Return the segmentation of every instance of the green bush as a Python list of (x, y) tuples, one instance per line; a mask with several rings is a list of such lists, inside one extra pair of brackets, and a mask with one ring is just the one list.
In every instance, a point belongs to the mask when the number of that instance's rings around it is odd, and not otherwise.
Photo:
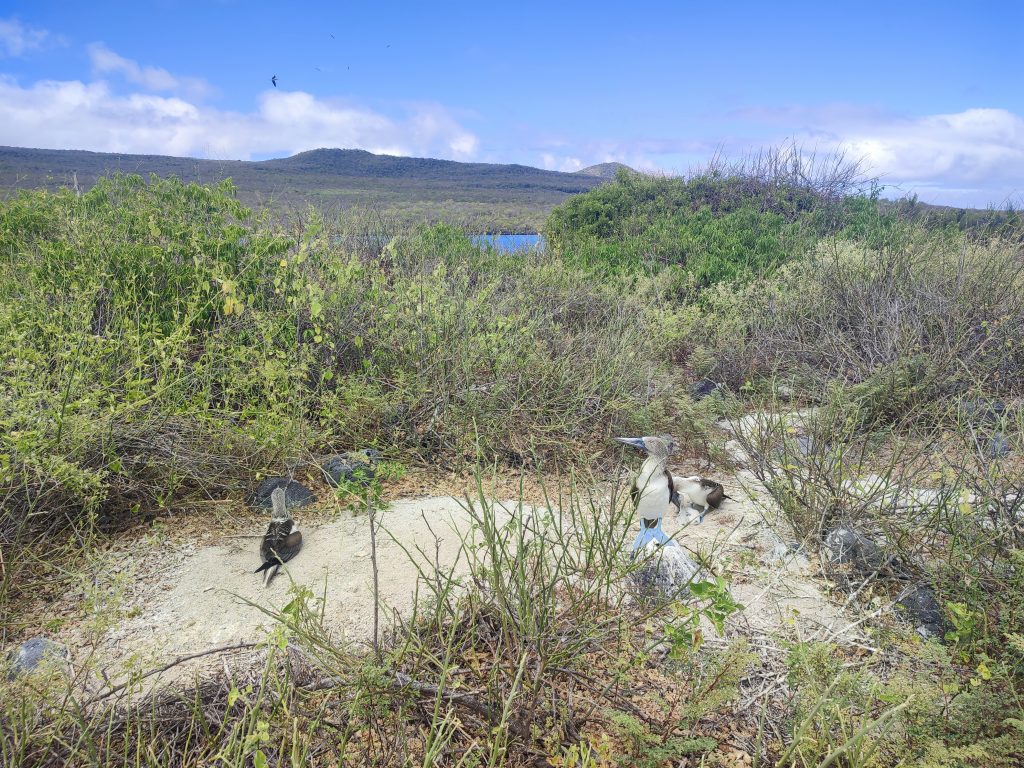
[(681, 269), (693, 277), (696, 288), (704, 288), (723, 281), (749, 281), (805, 254), (821, 236), (850, 228), (852, 233), (865, 228), (872, 214), (880, 215), (877, 195), (861, 196), (856, 166), (844, 164), (840, 157), (832, 164), (802, 157), (795, 148), (767, 154), (727, 167), (716, 163), (688, 178), (653, 177), (621, 170), (615, 182), (571, 198), (553, 210), (544, 229), (549, 247), (563, 259), (594, 271), (616, 274), (624, 271), (659, 270), (669, 266)]
[(551, 214), (545, 233), (549, 246), (566, 261), (593, 271), (615, 274), (675, 267), (693, 276), (697, 286), (705, 287), (725, 280), (748, 279), (772, 270), (806, 248), (809, 242), (799, 223), (774, 210), (763, 210), (756, 200), (735, 199), (717, 209), (700, 197), (699, 180), (656, 179), (622, 175), (616, 183), (570, 199)]

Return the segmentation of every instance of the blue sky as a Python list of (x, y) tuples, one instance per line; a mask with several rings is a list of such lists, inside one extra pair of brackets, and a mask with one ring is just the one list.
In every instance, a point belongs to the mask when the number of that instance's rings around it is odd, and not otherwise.
[(819, 153), (840, 150), (859, 158), (895, 192), (916, 193), (924, 201), (981, 206), (1024, 201), (1024, 57), (1020, 43), (1024, 6), (1022, 2), (696, 3), (685, 2), (405, 3), (101, 2), (6, 2), (0, 5), (0, 144), (241, 159), (276, 157), (321, 146), (361, 147), (376, 152), (490, 162), (516, 162), (565, 171), (613, 159), (643, 169), (682, 174), (718, 153), (733, 157), (792, 140)]

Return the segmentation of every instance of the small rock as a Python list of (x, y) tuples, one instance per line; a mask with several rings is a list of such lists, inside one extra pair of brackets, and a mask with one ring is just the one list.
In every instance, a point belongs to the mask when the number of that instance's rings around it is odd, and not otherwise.
[(925, 640), (933, 638), (943, 639), (945, 630), (942, 610), (933, 590), (928, 585), (918, 584), (909, 588), (897, 599), (897, 603), (901, 608), (909, 622), (913, 624), (918, 634)]
[(850, 564), (857, 570), (865, 572), (873, 572), (882, 566), (885, 561), (885, 554), (880, 547), (863, 534), (846, 527), (841, 527), (829, 531), (824, 538), (824, 547), (829, 561), (833, 564)]
[(664, 659), (671, 652), (673, 647), (672, 644), (666, 641), (661, 641), (653, 646), (650, 650), (650, 654), (655, 660), (660, 661)]
[(13, 650), (9, 656), (11, 667), (8, 674), (8, 680), (12, 680), (20, 676), (33, 672), (46, 662), (55, 665), (63, 666), (68, 663), (70, 655), (66, 646), (52, 641), (44, 637), (34, 637), (21, 644), (18, 648)]
[(341, 482), (353, 482), (368, 485), (375, 476), (375, 466), (379, 458), (380, 453), (372, 449), (357, 452), (351, 452), (341, 455), (332, 456), (322, 464), (322, 469), (329, 484), (336, 488)]
[(791, 443), (792, 447), (788, 449), (792, 456), (795, 447), (795, 454), (804, 458), (813, 457), (835, 461), (837, 460), (835, 456), (831, 454), (833, 446), (831, 442), (816, 437), (812, 435), (798, 434), (793, 439)]
[(805, 435), (796, 435), (795, 442), (798, 452), (805, 457), (811, 455), (816, 451), (817, 444), (813, 437)]
[(784, 543), (781, 542), (776, 544), (768, 554), (768, 561), (773, 564), (776, 563), (785, 562), (790, 555), (790, 548)]
[(1005, 404), (997, 399), (989, 400), (985, 399), (969, 398), (961, 400), (960, 405), (962, 414), (970, 421), (975, 424), (983, 422), (996, 422), (1002, 417), (1006, 410)]
[(722, 385), (709, 379), (704, 378), (690, 386), (689, 391), (694, 400), (699, 400), (721, 391), (723, 389)]
[(1010, 444), (1004, 433), (996, 431), (993, 435), (987, 442), (986, 447), (986, 454), (991, 458), (1001, 458), (1007, 455), (1010, 451)]
[(803, 569), (809, 567), (809, 561), (800, 544), (794, 541), (788, 543), (779, 541), (766, 556), (767, 562), (771, 565), (781, 565), (799, 569)]
[[(672, 594), (682, 593), (687, 585), (693, 581), (699, 579), (701, 568), (676, 543), (672, 543), (659, 547), (651, 541), (645, 549), (636, 555), (651, 558), (632, 575), (634, 586), (643, 594), (659, 593)], [(652, 557), (651, 552), (655, 547), (657, 551)]]
[(272, 509), (271, 495), (273, 491), (279, 487), (284, 488), (286, 508), (293, 509), (305, 506), (316, 501), (316, 496), (307, 488), (297, 481), (286, 477), (268, 477), (261, 482), (254, 493), (250, 503), (253, 507), (264, 509)]

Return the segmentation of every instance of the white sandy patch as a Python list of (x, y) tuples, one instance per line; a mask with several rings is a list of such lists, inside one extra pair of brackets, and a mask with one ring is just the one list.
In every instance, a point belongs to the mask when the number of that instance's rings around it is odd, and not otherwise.
[(858, 636), (849, 625), (855, 620), (846, 616), (840, 608), (826, 596), (827, 582), (817, 575), (819, 570), (801, 549), (791, 550), (785, 538), (787, 531), (779, 522), (767, 520), (755, 497), (766, 503), (769, 496), (750, 472), (741, 470), (736, 476), (722, 479), (731, 498), (725, 501), (720, 509), (710, 511), (700, 524), (696, 512), (678, 517), (671, 515), (665, 519), (663, 529), (687, 550), (711, 552), (730, 578), (732, 595), (745, 609), (731, 617), (726, 625), (731, 633), (795, 635), (799, 637), (858, 642)]
[[(334, 639), (367, 642), (372, 634), (374, 605), (369, 517), (348, 513), (343, 518), (320, 525), (304, 524), (302, 551), (282, 569), (268, 587), (254, 571), (260, 563), (258, 548), (264, 525), (215, 546), (184, 547), (174, 552), (140, 552), (134, 567), (134, 584), (122, 609), (131, 617), (102, 635), (94, 657), (115, 676), (126, 663), (157, 662), (231, 644), (261, 641), (273, 627), (275, 621), (260, 609), (279, 610), (293, 598), (292, 583), (305, 586), (324, 599), (324, 622)], [(435, 565), (461, 576), (467, 570), (461, 537), (473, 537), (474, 523), (468, 511), (452, 496), (396, 501), (378, 515), (377, 558), (383, 628), (390, 625), (391, 610), (408, 617), (412, 611), (419, 573), (414, 562), (433, 574)], [(75, 651), (80, 658), (89, 651), (82, 637)], [(504, 508), (494, 505), (500, 522), (510, 518)], [(295, 517), (301, 523), (301, 509)]]
[[(335, 640), (366, 644), (371, 637), (374, 611), (369, 520), (365, 514), (350, 514), (323, 524), (303, 523), (300, 509), (295, 517), (304, 530), (303, 549), (267, 587), (253, 571), (259, 565), (258, 546), (266, 523), (254, 521), (252, 530), (211, 545), (138, 543), (124, 569), (132, 578), (121, 609), (129, 617), (94, 641), (73, 630), (63, 638), (80, 660), (89, 654), (116, 680), (131, 666), (144, 670), (176, 658), (224, 646), (263, 640), (275, 622), (257, 606), (278, 611), (292, 598), (291, 580), (324, 599), (324, 624)], [(772, 530), (751, 495), (761, 490), (748, 472), (723, 479), (730, 497), (719, 510), (710, 512), (701, 525), (668, 515), (663, 529), (691, 553), (712, 552), (719, 571), (729, 575), (733, 595), (746, 608), (726, 621), (728, 635), (813, 637), (858, 643), (852, 619), (825, 595), (825, 582), (817, 577), (817, 566)], [(405, 617), (412, 613), (420, 573), (410, 557), (430, 576), (437, 566), (458, 576), (467, 573), (462, 537), (474, 536), (474, 517), (452, 496), (395, 501), (381, 515), (377, 543), (382, 629), (391, 625), (392, 610)], [(176, 668), (162, 680), (166, 682), (191, 674), (196, 667), (222, 663), (214, 656)], [(496, 505), (502, 523), (511, 518), (514, 502)]]

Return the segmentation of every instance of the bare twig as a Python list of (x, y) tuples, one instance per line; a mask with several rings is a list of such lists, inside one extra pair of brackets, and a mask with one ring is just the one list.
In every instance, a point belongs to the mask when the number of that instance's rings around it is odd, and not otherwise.
[(185, 662), (199, 658), (225, 652), (252, 648), (257, 647), (260, 643), (252, 642), (223, 646), (180, 657), (173, 661), (144, 673), (140, 676), (131, 679), (89, 699), (85, 704), (89, 705), (113, 696), (126, 688), (142, 680), (162, 673)]
[(374, 607), (373, 612), (373, 647), (375, 656), (378, 662), (382, 661), (379, 640), (379, 618), (380, 610), (379, 577), (376, 542), (376, 535), (375, 506), (371, 503), (369, 489), (366, 496), (366, 504), (370, 527), (371, 557), (373, 592)]

